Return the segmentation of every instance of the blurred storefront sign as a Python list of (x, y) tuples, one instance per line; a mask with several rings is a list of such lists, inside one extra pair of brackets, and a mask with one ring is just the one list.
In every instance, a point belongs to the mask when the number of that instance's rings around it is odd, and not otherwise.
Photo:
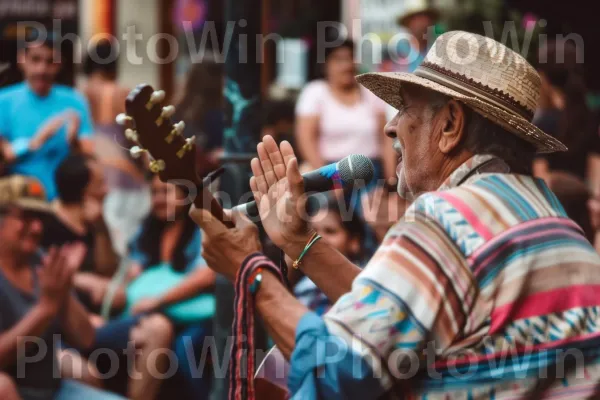
[(304, 39), (294, 38), (284, 38), (277, 43), (277, 71), (276, 84), (282, 87), (294, 89), (300, 89), (306, 84), (308, 76), (308, 45)]
[(68, 40), (69, 36), (78, 35), (78, 11), (79, 7), (78, 0), (0, 0), (0, 64), (9, 63), (10, 65), (4, 84), (17, 82), (22, 78), (17, 65), (17, 53), (19, 42), (34, 30), (38, 30), (43, 26), (47, 35), (53, 35), (60, 45), (63, 67), (58, 79), (62, 84), (73, 85), (74, 81), (74, 51), (73, 40)]

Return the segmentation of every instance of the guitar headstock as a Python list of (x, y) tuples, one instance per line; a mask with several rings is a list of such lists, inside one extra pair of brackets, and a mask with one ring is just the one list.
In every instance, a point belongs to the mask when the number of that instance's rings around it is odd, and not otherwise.
[(173, 124), (171, 118), (175, 111), (175, 107), (171, 105), (164, 106), (165, 91), (155, 91), (150, 85), (141, 84), (131, 91), (126, 100), (126, 115), (122, 114), (117, 117), (117, 122), (126, 127), (126, 138), (138, 144), (129, 151), (135, 157), (147, 151), (153, 160), (149, 163), (151, 171), (158, 174), (160, 178), (164, 182), (175, 179), (181, 179), (190, 181), (197, 185), (201, 184), (195, 169), (195, 158), (196, 154), (195, 137), (186, 139), (181, 135), (185, 126), (183, 121)]

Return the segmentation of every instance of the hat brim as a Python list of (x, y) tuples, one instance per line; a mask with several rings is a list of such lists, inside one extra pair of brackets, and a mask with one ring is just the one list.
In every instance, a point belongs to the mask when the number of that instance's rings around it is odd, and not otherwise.
[(10, 203), (13, 205), (20, 208), (40, 213), (47, 214), (54, 214), (54, 211), (52, 207), (49, 203), (43, 201), (31, 199), (20, 199)]
[(414, 84), (443, 94), (462, 102), (484, 117), (494, 122), (524, 140), (534, 145), (538, 153), (548, 153), (560, 151), (567, 151), (567, 147), (555, 138), (547, 134), (527, 120), (519, 115), (510, 113), (475, 97), (463, 94), (437, 83), (410, 73), (384, 72), (386, 73), (370, 73), (362, 74), (356, 77), (358, 82), (388, 104), (397, 109), (401, 108), (403, 103), (400, 90), (403, 83)]
[(426, 8), (428, 9), (423, 9), (409, 12), (398, 17), (397, 22), (398, 25), (406, 27), (410, 19), (416, 16), (421, 15), (425, 15), (429, 16), (432, 20), (438, 20), (440, 16), (440, 12), (433, 8)]

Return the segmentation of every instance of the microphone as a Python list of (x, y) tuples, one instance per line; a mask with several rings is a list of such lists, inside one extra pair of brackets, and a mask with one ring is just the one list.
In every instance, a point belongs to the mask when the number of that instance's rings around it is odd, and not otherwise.
[[(335, 189), (341, 188), (346, 190), (351, 189), (357, 184), (361, 184), (365, 185), (371, 182), (374, 177), (374, 167), (372, 161), (365, 155), (350, 155), (339, 161), (322, 167), (316, 170), (303, 174), (304, 189), (306, 193), (315, 192), (326, 192)], [(257, 221), (259, 214), (256, 202), (252, 201), (247, 203), (236, 206), (234, 210), (241, 211), (253, 221)]]

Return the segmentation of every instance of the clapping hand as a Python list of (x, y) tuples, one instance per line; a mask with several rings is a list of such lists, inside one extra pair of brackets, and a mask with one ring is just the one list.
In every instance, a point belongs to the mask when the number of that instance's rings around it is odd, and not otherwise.
[(86, 253), (86, 247), (80, 242), (75, 244), (64, 245), (58, 249), (53, 247), (44, 258), (42, 266), (39, 272), (39, 279), (41, 290), (41, 301), (50, 306), (53, 311), (58, 312), (64, 304), (71, 290), (73, 283), (73, 276), (80, 266)]
[(30, 143), (30, 150), (35, 151), (41, 148), (49, 139), (53, 137), (66, 122), (65, 115), (66, 114), (62, 113), (52, 118), (41, 127), (38, 131), (35, 136)]
[(310, 236), (310, 231), (305, 213), (306, 196), (304, 192), (303, 179), (299, 171), (298, 162), (292, 147), (289, 142), (283, 141), (279, 147), (273, 138), (267, 135), (257, 147), (259, 157), (252, 160), (251, 164), (253, 176), (250, 181), (250, 185), (257, 203), (261, 220), (265, 230), (274, 244), (289, 254), (297, 255), (307, 242)]
[(72, 146), (75, 142), (80, 129), (81, 124), (81, 120), (78, 113), (74, 111), (70, 111), (66, 113), (67, 129), (67, 143)]

